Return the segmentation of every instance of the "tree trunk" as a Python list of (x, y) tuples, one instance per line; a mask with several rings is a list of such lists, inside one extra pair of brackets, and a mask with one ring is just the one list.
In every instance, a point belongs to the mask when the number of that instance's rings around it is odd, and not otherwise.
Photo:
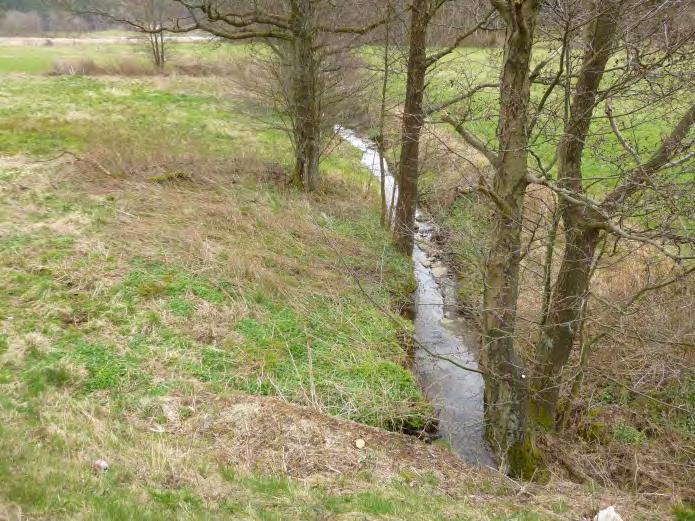
[(419, 152), (420, 137), (423, 123), (423, 98), (427, 66), (426, 59), (426, 50), (427, 28), (430, 16), (428, 6), (430, 0), (414, 0), (412, 7), (407, 75), (407, 81), (402, 132), (402, 140), (398, 176), (398, 198), (395, 211), (394, 234), (397, 248), (404, 253), (411, 254), (413, 247), (414, 223), (415, 213), (418, 200)]
[(600, 229), (583, 226), (583, 216), (570, 217), (566, 215), (563, 219), (567, 228), (565, 251), (558, 276), (558, 280), (548, 315), (548, 322), (544, 329), (537, 355), (539, 372), (537, 400), (535, 405), (536, 419), (544, 427), (553, 427), (556, 417), (560, 383), (559, 376), (570, 355), (581, 321), (581, 313), (589, 286), (591, 269), (597, 245), (600, 238)]
[(153, 64), (159, 69), (163, 69), (166, 61), (164, 35), (162, 31), (157, 33), (151, 33), (148, 35), (149, 39)]
[[(592, 225), (593, 209), (562, 199), (560, 206), (565, 232), (565, 249), (556, 287), (549, 309), (548, 318), (536, 355), (539, 388), (535, 408), (538, 422), (547, 427), (553, 427), (556, 417), (561, 371), (568, 359), (575, 341), (590, 280), (591, 268), (601, 231)], [(612, 54), (618, 19), (617, 2), (595, 4), (595, 18), (587, 37), (586, 48), (570, 111), (569, 121), (558, 147), (559, 166), (558, 176), (561, 186), (577, 193), (584, 193), (582, 177), (582, 155), (595, 108), (598, 91), (608, 60)]]
[(293, 120), (293, 137), (295, 150), (294, 182), (308, 191), (316, 190), (319, 185), (319, 166), (321, 137), (320, 110), (319, 61), (316, 48), (316, 33), (313, 23), (313, 0), (296, 0), (291, 3), (292, 15), (291, 19), (292, 41), (291, 69), (292, 73), (291, 108), (291, 116)]
[[(556, 428), (565, 428), (569, 419), (572, 405), (576, 399), (582, 386), (584, 375), (588, 366), (588, 362), (590, 354), (591, 345), (599, 337), (595, 337), (593, 341), (587, 342), (585, 338), (585, 330), (588, 301), (585, 297), (583, 301), (580, 313), (577, 337), (578, 337), (579, 355), (579, 367), (574, 377), (569, 395), (566, 399), (565, 406), (556, 419)], [(598, 253), (594, 255), (594, 259), (588, 277), (590, 283), (606, 245), (606, 235), (602, 234), (601, 246)]]
[(159, 35), (159, 64), (160, 68), (164, 68), (166, 62), (165, 43), (164, 34), (162, 31)]
[(482, 365), (485, 371), (485, 413), (488, 437), (492, 446), (501, 458), (503, 466), (512, 475), (529, 479), (535, 471), (537, 463), (528, 426), (528, 387), (525, 368), (514, 347), (514, 340), (520, 257), (522, 210), (527, 180), (529, 79), (533, 35), (539, 8), (538, 0), (517, 0), (498, 7), (507, 24), (501, 85), (500, 113), (498, 130), (499, 150), (493, 189), (497, 203), (494, 238), (486, 263), (484, 296)]

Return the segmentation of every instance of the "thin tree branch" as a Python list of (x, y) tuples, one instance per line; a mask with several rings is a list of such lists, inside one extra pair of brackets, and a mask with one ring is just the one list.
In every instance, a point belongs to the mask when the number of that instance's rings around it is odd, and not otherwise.
[(464, 127), (464, 121), (457, 122), (450, 114), (444, 113), (442, 118), (444, 122), (449, 123), (458, 134), (471, 146), (480, 152), (487, 158), (491, 165), (496, 166), (498, 164), (499, 158), (483, 141), (468, 131)]
[(615, 189), (607, 196), (602, 205), (603, 210), (613, 211), (618, 205), (623, 203), (646, 183), (650, 182), (651, 175), (668, 165), (674, 156), (682, 149), (683, 141), (689, 133), (690, 129), (695, 123), (695, 103), (693, 103), (681, 118), (669, 136), (664, 140), (659, 148), (648, 161), (634, 168), (626, 181)]

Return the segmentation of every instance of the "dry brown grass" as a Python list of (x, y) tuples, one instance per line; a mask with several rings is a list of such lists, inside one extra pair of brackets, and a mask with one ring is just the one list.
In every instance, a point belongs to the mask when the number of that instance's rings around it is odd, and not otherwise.
[[(109, 148), (92, 151), (75, 172), (74, 177), (89, 192), (99, 197), (118, 200), (119, 216), (109, 233), (110, 239), (132, 249), (155, 256), (163, 253), (198, 266), (197, 272), (253, 282), (261, 282), (269, 288), (282, 288), (285, 284), (274, 271), (265, 268), (269, 261), (300, 277), (309, 270), (319, 280), (330, 280), (336, 273), (328, 270), (331, 266), (302, 265), (293, 257), (280, 255), (281, 251), (259, 249), (264, 245), (257, 243), (257, 234), (261, 232), (279, 241), (306, 244), (322, 241), (321, 231), (309, 220), (296, 219), (297, 212), (309, 214), (308, 200), (295, 192), (297, 207), (271, 210), (272, 196), (257, 186), (282, 187), (288, 190), (286, 170), (280, 165), (258, 159), (255, 155), (242, 156), (226, 160), (216, 160), (195, 155), (175, 156), (166, 150), (130, 151), (121, 155)], [(221, 252), (227, 252), (224, 263), (219, 260)]]
[[(590, 519), (595, 512), (607, 505), (615, 505), (624, 517), (667, 515), (648, 496), (630, 495), (608, 490), (589, 490), (567, 482), (554, 480), (547, 486), (517, 483), (492, 471), (468, 467), (445, 448), (424, 444), (413, 438), (326, 416), (312, 409), (288, 404), (278, 399), (237, 394), (210, 394), (201, 389), (192, 388), (166, 397), (147, 399), (133, 407), (137, 412), (123, 419), (117, 430), (98, 401), (75, 401), (70, 395), (54, 396), (56, 405), (42, 415), (40, 421), (24, 440), (36, 444), (55, 444), (59, 441), (69, 449), (60, 464), (92, 486), (100, 480), (86, 471), (94, 457), (106, 457), (116, 478), (135, 494), (150, 489), (189, 490), (202, 500), (209, 511), (215, 511), (229, 499), (248, 492), (232, 480), (223, 478), (218, 469), (229, 469), (240, 479), (249, 476), (289, 476), (308, 489), (319, 485), (324, 493), (344, 495), (373, 491), (380, 484), (399, 482), (414, 493), (428, 489), (426, 483), (437, 483), (436, 490), (450, 499), (450, 513), (482, 520), (529, 509), (542, 513), (548, 519)], [(13, 512), (13, 507), (0, 502), (0, 512)], [(356, 448), (357, 439), (365, 440), (365, 448)], [(288, 518), (293, 518), (287, 505)], [(365, 514), (364, 519), (377, 519)], [(297, 501), (306, 500), (298, 494)], [(559, 504), (563, 510), (556, 514)]]
[(196, 77), (222, 76), (233, 71), (238, 73), (238, 66), (232, 63), (220, 62), (191, 62), (179, 61), (168, 64), (166, 68), (162, 69), (158, 68), (152, 64), (141, 60), (123, 59), (98, 63), (94, 59), (84, 58), (68, 59), (55, 61), (49, 74), (59, 76), (105, 76), (138, 77), (176, 75)]
[(127, 61), (121, 61), (112, 63), (107, 65), (101, 64), (98, 65), (93, 59), (73, 59), (69, 60), (55, 61), (50, 74), (60, 76), (64, 75), (73, 76), (77, 75), (84, 76), (112, 75), (129, 76), (142, 76), (156, 74), (155, 68), (143, 62)]

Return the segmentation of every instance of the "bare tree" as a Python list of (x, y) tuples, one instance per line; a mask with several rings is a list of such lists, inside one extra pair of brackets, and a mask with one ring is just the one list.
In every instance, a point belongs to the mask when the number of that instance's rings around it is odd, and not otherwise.
[(167, 0), (144, 0), (136, 3), (143, 12), (143, 19), (148, 29), (145, 33), (149, 44), (152, 61), (157, 68), (162, 69), (165, 67), (167, 56), (165, 45), (165, 34), (164, 29), (167, 17), (173, 15), (172, 6)]
[[(484, 86), (480, 84), (466, 90), (458, 98), (432, 107), (471, 146), (487, 158), (495, 171), (491, 187), (483, 176), (479, 190), (488, 195), (494, 207), (495, 229), (486, 263), (482, 321), (484, 345), (482, 360), (486, 375), (486, 413), (490, 439), (513, 475), (529, 477), (537, 466), (532, 434), (537, 426), (554, 427), (562, 372), (581, 330), (598, 246), (608, 237), (641, 243), (678, 263), (689, 262), (693, 243), (692, 234), (682, 227), (692, 194), (682, 182), (683, 169), (692, 158), (694, 106), (683, 96), (693, 84), (690, 70), (693, 34), (690, 29), (663, 30), (679, 24), (670, 22), (689, 9), (688, 2), (642, 2), (622, 0), (586, 4), (572, 1), (545, 3), (543, 12), (539, 1), (498, 1), (492, 1), (507, 25), (500, 86), (500, 108), (495, 142), (487, 142), (469, 130), (466, 117), (456, 117), (445, 110)], [(517, 312), (520, 267), (534, 240), (538, 225), (524, 222), (528, 186), (541, 185), (553, 191), (559, 203), (559, 216), (550, 221), (543, 274), (545, 300), (542, 306), (540, 338), (534, 352), (519, 354)], [(681, 114), (657, 146), (622, 133), (619, 122), (653, 110), (655, 104), (669, 104)], [(589, 153), (599, 153), (602, 161), (616, 169), (598, 180), (587, 178), (581, 159)], [(540, 27), (544, 35), (560, 45), (531, 67), (531, 53), (538, 40), (533, 31)], [(556, 281), (552, 279), (555, 236), (561, 234), (564, 247)], [(557, 142), (554, 158), (539, 153), (539, 143)], [(602, 181), (611, 186), (615, 187), (603, 193), (589, 192), (588, 187)], [(585, 50), (575, 70), (572, 46), (578, 43)], [(624, 113), (617, 116), (611, 106), (611, 98), (623, 99)], [(617, 147), (605, 148), (606, 134), (612, 134)], [(522, 232), (529, 227), (529, 244), (522, 245)], [(536, 85), (538, 94), (531, 103), (530, 86)], [(564, 122), (564, 129), (557, 140), (557, 122)], [(627, 41), (633, 50), (624, 57), (622, 52)], [(595, 110), (601, 103), (607, 106), (604, 116)], [(657, 225), (652, 222), (657, 214), (664, 220)], [(596, 142), (594, 150), (586, 144)]]
[(289, 74), (287, 105), (287, 112), (292, 122), (291, 135), (295, 151), (294, 182), (310, 192), (319, 187), (319, 165), (322, 149), (323, 136), (324, 96), (326, 91), (325, 72), (333, 69), (326, 63), (358, 38), (384, 22), (373, 19), (372, 10), (358, 9), (361, 4), (358, 0), (343, 3), (339, 8), (329, 0), (289, 0), (285, 2), (269, 0), (265, 2), (236, 2), (220, 0), (203, 4), (188, 0), (175, 0), (189, 10), (194, 27), (228, 40), (259, 39), (266, 41), (280, 58)]
[(449, 54), (467, 38), (485, 26), (490, 17), (491, 13), (474, 22), (473, 27), (456, 35), (444, 48), (427, 56), (427, 35), (430, 24), (441, 7), (446, 4), (448, 0), (413, 0), (409, 7), (411, 14), (408, 48), (408, 59), (399, 166), (397, 177), (399, 193), (393, 224), (395, 241), (397, 248), (408, 255), (412, 252), (413, 244), (414, 221), (418, 198), (418, 181), (420, 169), (420, 139), (426, 114), (423, 105), (427, 71), (440, 60)]
[[(294, 182), (310, 192), (319, 187), (319, 163), (322, 149), (323, 87), (322, 75), (326, 70), (325, 61), (357, 38), (383, 23), (383, 20), (373, 20), (371, 9), (360, 9), (360, 0), (345, 2), (339, 7), (328, 0), (151, 0), (155, 2), (165, 1), (184, 11), (168, 19), (166, 24), (152, 24), (147, 20), (130, 13), (127, 6), (119, 5), (117, 10), (112, 3), (99, 8), (94, 7), (96, 0), (80, 0), (79, 10), (103, 15), (113, 20), (130, 24), (148, 35), (160, 35), (165, 32), (178, 33), (200, 30), (227, 41), (255, 40), (265, 43), (278, 55), (289, 74), (287, 87), (290, 94), (285, 108), (292, 121), (291, 136), (295, 151)], [(158, 38), (159, 46), (155, 45), (153, 49), (161, 49), (162, 40)]]
[[(669, 6), (670, 1), (646, 7), (627, 2), (615, 0), (594, 3), (592, 7), (592, 19), (584, 44), (585, 51), (575, 84), (569, 118), (557, 148), (558, 166), (558, 183), (551, 186), (560, 196), (560, 207), (564, 228), (565, 248), (548, 314), (536, 354), (537, 390), (536, 410), (540, 423), (552, 427), (556, 419), (560, 383), (559, 376), (570, 355), (579, 331), (590, 283), (591, 273), (598, 245), (605, 234), (649, 244), (680, 261), (688, 259), (688, 254), (670, 250), (662, 241), (673, 244), (693, 244), (693, 238), (664, 229), (651, 228), (647, 233), (631, 229), (626, 223), (636, 207), (627, 212), (625, 204), (641, 205), (639, 197), (652, 190), (676, 193), (659, 184), (657, 177), (669, 169), (675, 170), (692, 156), (683, 152), (693, 144), (688, 139), (690, 130), (695, 124), (695, 104), (686, 105), (672, 129), (646, 160), (641, 159), (646, 150), (643, 146), (638, 156), (637, 150), (620, 131), (610, 103), (611, 96), (636, 94), (630, 87), (657, 82), (667, 86), (664, 76), (669, 70), (669, 62), (691, 41), (693, 34), (674, 35), (658, 45), (648, 36), (659, 30), (647, 21)], [(582, 161), (586, 145), (591, 136), (591, 127), (597, 119), (596, 108), (602, 101), (606, 106), (605, 116), (618, 142), (628, 153), (634, 165), (621, 182), (600, 201), (587, 198)], [(609, 59), (620, 52), (620, 35), (626, 36), (639, 30), (644, 41), (626, 59), (622, 73), (601, 86)], [(671, 84), (669, 97), (688, 88), (688, 83)], [(636, 55), (642, 55), (636, 72), (634, 60)]]
[(163, 69), (166, 63), (167, 57), (165, 35), (168, 27), (173, 27), (181, 17), (185, 15), (186, 10), (172, 0), (57, 0), (56, 4), (78, 15), (96, 16), (113, 22), (129, 25), (145, 37), (152, 62), (158, 69)]

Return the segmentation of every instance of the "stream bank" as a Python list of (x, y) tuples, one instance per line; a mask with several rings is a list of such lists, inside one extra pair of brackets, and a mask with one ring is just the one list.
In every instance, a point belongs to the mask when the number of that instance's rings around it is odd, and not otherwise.
[[(413, 370), (424, 393), (434, 406), (437, 414), (439, 435), (449, 442), (454, 451), (469, 463), (485, 466), (496, 466), (494, 457), (485, 437), (483, 407), (484, 383), (480, 373), (465, 370), (449, 361), (474, 369), (478, 368), (478, 350), (472, 336), (456, 318), (455, 293), (455, 282), (450, 276), (434, 241), (435, 226), (418, 210), (416, 214), (416, 230), (413, 260), (417, 289), (415, 293), (415, 315), (414, 322), (416, 345)], [(336, 127), (339, 136), (363, 152), (362, 163), (374, 176), (381, 177), (379, 153), (374, 145), (347, 128)], [(387, 168), (385, 174), (386, 197), (389, 202), (397, 192), (394, 179)]]

